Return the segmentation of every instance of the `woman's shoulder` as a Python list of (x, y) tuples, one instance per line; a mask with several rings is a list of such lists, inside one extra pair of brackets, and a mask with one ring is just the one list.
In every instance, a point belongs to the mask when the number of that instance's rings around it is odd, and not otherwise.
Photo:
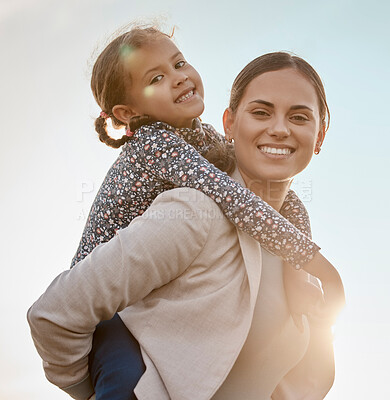
[(153, 202), (152, 206), (146, 211), (145, 216), (149, 215), (150, 212), (154, 216), (157, 209), (160, 213), (163, 209), (166, 214), (166, 218), (181, 219), (192, 224), (194, 228), (196, 224), (200, 224), (217, 231), (222, 232), (224, 226), (234, 227), (225, 216), (215, 201), (200, 191), (189, 187), (179, 187), (160, 193)]

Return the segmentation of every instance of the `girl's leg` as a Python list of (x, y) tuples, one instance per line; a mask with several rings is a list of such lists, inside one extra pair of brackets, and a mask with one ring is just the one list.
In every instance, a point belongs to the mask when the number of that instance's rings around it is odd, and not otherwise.
[(137, 400), (133, 391), (145, 369), (138, 342), (123, 323), (117, 313), (111, 320), (99, 323), (94, 334), (92, 348), (89, 358), (89, 368), (96, 395), (96, 400)]

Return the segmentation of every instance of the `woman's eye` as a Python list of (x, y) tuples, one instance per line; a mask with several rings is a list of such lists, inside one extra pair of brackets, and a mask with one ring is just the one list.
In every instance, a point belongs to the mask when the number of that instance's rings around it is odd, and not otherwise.
[(159, 76), (155, 76), (151, 81), (150, 84), (153, 84), (159, 82), (163, 77), (163, 75), (157, 75)]
[(269, 116), (269, 113), (267, 111), (263, 110), (256, 110), (252, 111), (252, 114), (258, 116)]
[(175, 65), (175, 69), (178, 69), (183, 67), (186, 63), (186, 61), (182, 61), (184, 60), (177, 62)]
[(303, 115), (293, 115), (291, 118), (292, 120), (301, 122), (306, 121), (308, 121), (309, 120), (307, 116)]

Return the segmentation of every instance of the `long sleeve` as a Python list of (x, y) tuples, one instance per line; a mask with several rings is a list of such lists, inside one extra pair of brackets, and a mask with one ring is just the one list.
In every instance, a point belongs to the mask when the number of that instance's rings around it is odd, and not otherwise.
[[(145, 173), (147, 167), (145, 159), (140, 156), (138, 149), (143, 147), (143, 136), (138, 134), (138, 130), (133, 139), (124, 145), (122, 151), (109, 170), (95, 198), (88, 216), (78, 248), (71, 262), (71, 267), (84, 258), (98, 245), (109, 241), (117, 231), (128, 226), (133, 219), (145, 212), (154, 200), (161, 193), (175, 187), (172, 183), (155, 178)], [(196, 120), (197, 124), (193, 129), (184, 128), (176, 129), (164, 124), (165, 129), (170, 129), (201, 153), (206, 152), (210, 146), (209, 135), (205, 135), (200, 121)], [(213, 135), (212, 140), (222, 140), (222, 136), (217, 133), (211, 126), (207, 125), (207, 132)]]
[(290, 189), (287, 195), (281, 208), (280, 213), (282, 215), (291, 223), (296, 227), (306, 236), (311, 239), (312, 235), (309, 215), (304, 205), (297, 195), (294, 191)]
[[(282, 207), (281, 214), (294, 225), (296, 229), (259, 198), (230, 179), (197, 153), (205, 154), (213, 143), (225, 140), (210, 124), (199, 124), (192, 129), (185, 128), (177, 129), (160, 122), (140, 128), (132, 139), (124, 147), (118, 158), (108, 172), (97, 194), (92, 206), (77, 250), (71, 264), (73, 266), (88, 255), (97, 245), (109, 241), (117, 231), (126, 227), (136, 217), (142, 214), (159, 194), (176, 186), (198, 187), (208, 196), (223, 200), (218, 204), (227, 217), (237, 226), (255, 238), (270, 251), (298, 266), (309, 260), (319, 248), (300, 234), (299, 230), (310, 239), (310, 224), (307, 212), (297, 196), (290, 191)], [(214, 180), (209, 175), (208, 170), (216, 175)], [(199, 167), (198, 158), (206, 169)], [(183, 174), (183, 179), (190, 177), (187, 182), (181, 179)], [(185, 147), (187, 141), (192, 147)], [(220, 196), (215, 195), (220, 190)], [(249, 201), (246, 207), (244, 201)], [(181, 161), (185, 157), (186, 162)]]
[(148, 295), (153, 290), (166, 284), (179, 275), (192, 263), (205, 244), (212, 222), (211, 218), (202, 218), (210, 200), (205, 197), (206, 201), (191, 200), (191, 192), (186, 193), (185, 200), (179, 191), (173, 191), (157, 200), (154, 204), (143, 216), (136, 219), (126, 228), (120, 231), (111, 241), (95, 248), (93, 252), (73, 268), (62, 273), (55, 279), (45, 292), (32, 306), (28, 312), (28, 318), (34, 343), (42, 359), (47, 379), (64, 390), (71, 388), (68, 393), (79, 399), (86, 398), (78, 396), (77, 385), (83, 386), (88, 381), (88, 354), (91, 348), (92, 338), (95, 327), (101, 320), (110, 319), (114, 314)]
[[(280, 210), (280, 214), (297, 228), (306, 236), (311, 239), (312, 237), (310, 220), (309, 215), (305, 206), (295, 192), (290, 188)], [(207, 132), (206, 139), (206, 149), (213, 145), (214, 142), (221, 142), (225, 140), (210, 124), (203, 124), (204, 131)], [(198, 141), (191, 140), (193, 136), (189, 135), (187, 142), (192, 145), (197, 149)], [(201, 155), (204, 156), (203, 152), (200, 151)]]
[(137, 131), (137, 139), (133, 144), (139, 157), (145, 160), (146, 173), (153, 175), (155, 180), (163, 180), (178, 186), (194, 188), (201, 191), (215, 201), (228, 219), (240, 229), (254, 238), (268, 251), (280, 257), (285, 261), (299, 268), (313, 258), (319, 247), (299, 230), (259, 197), (219, 170), (200, 155), (194, 148), (172, 132), (164, 128), (164, 124), (157, 123), (152, 126), (144, 126)]

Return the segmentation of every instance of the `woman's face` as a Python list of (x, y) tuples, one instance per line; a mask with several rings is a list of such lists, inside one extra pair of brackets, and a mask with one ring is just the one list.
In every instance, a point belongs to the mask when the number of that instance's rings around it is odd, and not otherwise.
[(237, 165), (247, 185), (276, 181), (284, 181), (289, 180), (304, 169), (310, 161), (313, 154), (317, 140), (322, 141), (324, 132), (323, 128), (320, 124), (319, 109), (317, 95), (313, 85), (301, 74), (293, 69), (285, 69), (277, 71), (268, 72), (256, 77), (247, 87), (235, 113), (229, 109), (224, 112), (224, 127), (227, 138), (234, 139), (235, 150)]

